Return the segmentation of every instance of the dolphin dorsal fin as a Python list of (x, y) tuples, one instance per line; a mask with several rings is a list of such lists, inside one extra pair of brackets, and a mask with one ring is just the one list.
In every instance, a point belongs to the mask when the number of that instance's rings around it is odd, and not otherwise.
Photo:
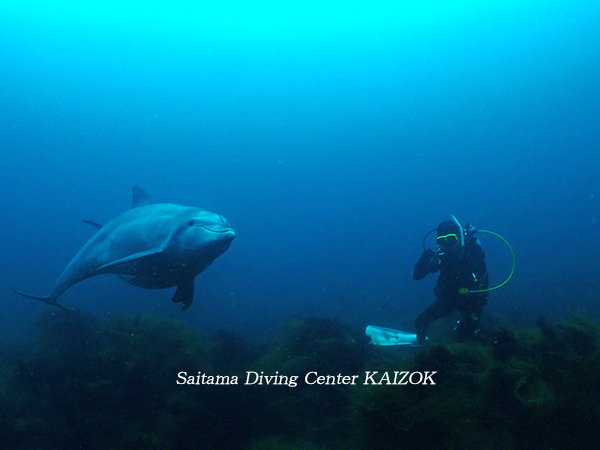
[(153, 203), (151, 199), (145, 190), (138, 186), (134, 186), (132, 189), (133, 195), (133, 200), (131, 209), (137, 208), (137, 207), (149, 205)]

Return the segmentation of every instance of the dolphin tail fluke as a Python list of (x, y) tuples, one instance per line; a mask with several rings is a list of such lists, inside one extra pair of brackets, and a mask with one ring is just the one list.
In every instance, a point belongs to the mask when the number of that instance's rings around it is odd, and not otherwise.
[(24, 297), (38, 300), (43, 302), (49, 305), (55, 306), (66, 310), (70, 309), (62, 305), (57, 302), (56, 298), (51, 295), (45, 296), (35, 296), (23, 293), (11, 288), (10, 289), (10, 290), (19, 295)]

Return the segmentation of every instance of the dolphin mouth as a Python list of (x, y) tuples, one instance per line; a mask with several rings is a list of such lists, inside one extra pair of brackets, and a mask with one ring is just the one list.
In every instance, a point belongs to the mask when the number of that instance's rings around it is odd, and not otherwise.
[(210, 227), (212, 226), (203, 226), (202, 228), (212, 233), (219, 234), (226, 234), (230, 233), (234, 236), (235, 236), (235, 232), (233, 228), (220, 226), (216, 226)]

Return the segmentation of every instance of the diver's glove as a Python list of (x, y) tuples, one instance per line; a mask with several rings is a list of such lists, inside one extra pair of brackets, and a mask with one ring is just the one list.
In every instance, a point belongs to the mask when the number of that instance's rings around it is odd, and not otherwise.
[(439, 262), (439, 258), (433, 250), (429, 249), (425, 249), (421, 256), (415, 265), (413, 273), (413, 279), (418, 280), (423, 279), (427, 274), (435, 272), (438, 268)]
[(432, 259), (436, 257), (436, 253), (433, 250), (429, 249), (425, 249), (422, 254), (418, 262), (418, 264), (428, 264)]
[(465, 236), (468, 237), (472, 237), (478, 231), (472, 224), (468, 223), (465, 229)]

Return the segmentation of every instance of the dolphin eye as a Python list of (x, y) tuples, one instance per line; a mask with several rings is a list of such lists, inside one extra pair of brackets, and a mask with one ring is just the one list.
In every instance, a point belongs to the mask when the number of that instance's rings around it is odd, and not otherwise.
[(193, 219), (191, 219), (188, 223), (189, 226), (191, 227), (195, 225), (195, 220)]

